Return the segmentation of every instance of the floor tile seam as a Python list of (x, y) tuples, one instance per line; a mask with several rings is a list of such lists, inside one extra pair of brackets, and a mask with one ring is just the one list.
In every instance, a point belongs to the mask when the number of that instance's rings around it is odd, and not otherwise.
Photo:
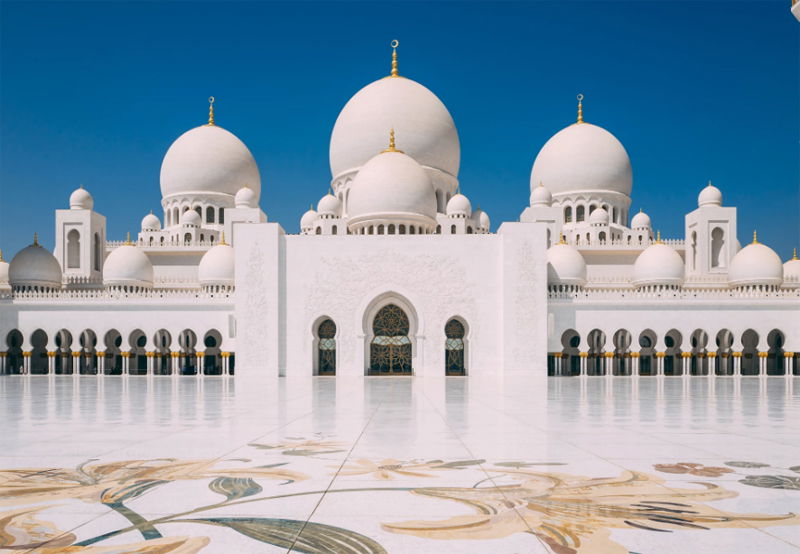
[[(486, 468), (483, 463), (479, 463), (478, 466), (492, 485), (513, 507), (514, 513), (533, 536), (537, 542), (547, 550), (547, 545), (541, 540), (539, 536), (513, 503), (505, 494), (495, 481), (495, 476), (490, 473)], [(438, 409), (423, 389), (423, 396), (455, 436), (463, 446), (465, 450), (473, 460), (477, 459), (474, 452), (473, 452)]]
[(346, 464), (356, 447), (359, 441), (363, 436), (367, 428), (372, 421), (380, 407), (381, 403), (379, 402), (366, 422), (358, 436), (351, 446), (346, 455), (341, 462), (314, 506), (298, 532), (295, 536), (286, 554), (290, 554), (293, 551), (299, 538), (302, 534), (306, 526), (311, 520), (328, 493), (333, 486), (339, 473)]

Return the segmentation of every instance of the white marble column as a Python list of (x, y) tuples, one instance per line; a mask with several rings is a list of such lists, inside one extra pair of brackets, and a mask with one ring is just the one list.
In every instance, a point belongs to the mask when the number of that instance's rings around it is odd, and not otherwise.
[(731, 355), (733, 356), (734, 362), (734, 375), (740, 376), (741, 374), (741, 352), (732, 352)]

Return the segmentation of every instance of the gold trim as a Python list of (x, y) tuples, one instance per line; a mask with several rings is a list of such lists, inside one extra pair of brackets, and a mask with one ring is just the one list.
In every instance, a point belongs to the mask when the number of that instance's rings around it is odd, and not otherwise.
[(213, 103), (214, 105), (215, 100), (214, 96), (210, 96), (208, 100), (209, 104), (208, 122), (207, 126), (215, 126), (214, 115), (214, 108)]
[(582, 100), (584, 99), (584, 95), (581, 93), (576, 96), (578, 102), (577, 115), (577, 119), (576, 123), (584, 123), (583, 116)]
[[(791, 259), (795, 261), (798, 260), (797, 252), (797, 248), (795, 247), (793, 250), (793, 255)], [(0, 250), (0, 261), (2, 261), (2, 253)]]
[[(391, 127), (389, 137), (389, 143), (388, 148), (382, 151), (381, 153), (394, 152), (399, 153), (403, 153), (403, 151), (396, 148), (395, 139), (395, 129)], [(312, 208), (313, 210), (313, 205)]]
[(753, 239), (752, 244), (759, 244), (757, 237), (757, 232), (755, 229), (753, 232)]

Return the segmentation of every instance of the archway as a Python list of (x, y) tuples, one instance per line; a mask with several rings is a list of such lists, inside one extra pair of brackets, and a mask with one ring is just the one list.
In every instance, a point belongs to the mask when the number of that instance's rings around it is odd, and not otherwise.
[(682, 341), (682, 336), (680, 332), (675, 329), (671, 329), (665, 336), (665, 342), (666, 348), (664, 360), (664, 369), (663, 374), (666, 376), (679, 376), (683, 374), (682, 367), (682, 352), (680, 348)]
[(220, 347), (222, 343), (222, 335), (215, 329), (210, 329), (205, 335), (204, 342), (205, 349), (203, 357), (203, 374), (208, 375), (222, 375), (221, 351)]
[(178, 341), (180, 348), (180, 374), (185, 375), (197, 375), (197, 358), (195, 348), (197, 340), (196, 334), (191, 329), (186, 329), (180, 332)]
[(767, 358), (767, 365), (766, 369), (767, 375), (784, 375), (784, 352), (783, 347), (785, 340), (784, 334), (779, 329), (774, 329), (767, 335), (767, 343), (769, 348)]
[(131, 375), (147, 375), (147, 357), (145, 347), (147, 343), (147, 338), (143, 331), (137, 329), (132, 331), (129, 337), (129, 343), (130, 345), (128, 373)]
[(722, 329), (717, 333), (716, 340), (717, 350), (715, 364), (715, 375), (734, 375), (734, 363), (731, 354), (733, 339), (733, 334), (728, 329)]
[(373, 337), (370, 343), (370, 374), (377, 375), (412, 375), (412, 344), (409, 336), (410, 326), (408, 317), (404, 310), (395, 304), (390, 303), (382, 307), (373, 318), (372, 325)]
[(630, 347), (632, 340), (630, 332), (625, 329), (619, 329), (614, 335), (613, 339), (614, 349), (613, 367), (612, 369), (613, 375), (624, 376), (631, 375), (632, 370), (630, 356)]
[(573, 329), (568, 329), (562, 334), (561, 343), (563, 348), (561, 362), (561, 375), (568, 375), (577, 376), (581, 374), (580, 350), (579, 352), (580, 338), (579, 333)]
[(656, 375), (656, 370), (655, 357), (656, 353), (655, 346), (657, 341), (657, 337), (654, 331), (650, 329), (646, 329), (639, 335), (639, 375), (644, 376), (651, 376)]
[(85, 329), (81, 334), (79, 338), (79, 343), (81, 347), (78, 368), (80, 374), (97, 374), (97, 360), (96, 351), (97, 337), (93, 330)]
[(155, 334), (153, 339), (154, 345), (154, 362), (153, 373), (159, 375), (169, 375), (172, 373), (171, 366), (171, 352), (170, 348), (171, 342), (171, 335), (166, 329), (160, 329)]
[(759, 366), (758, 349), (759, 335), (752, 329), (747, 329), (742, 336), (742, 344), (743, 346), (741, 360), (741, 375), (759, 375)]
[(604, 348), (606, 337), (604, 333), (598, 329), (594, 329), (587, 336), (588, 347), (587, 366), (587, 375), (598, 376), (605, 375), (605, 365)]
[(445, 324), (445, 373), (449, 376), (462, 376), (466, 375), (466, 360), (465, 339), (466, 331), (465, 326), (459, 319), (453, 318)]
[(704, 330), (696, 329), (690, 337), (691, 351), (690, 367), (689, 370), (690, 375), (708, 375), (708, 364), (706, 346), (708, 342), (708, 335)]
[(19, 330), (15, 329), (8, 333), (6, 340), (6, 374), (22, 374), (24, 361), (22, 347), (24, 338), (22, 334)]
[(122, 358), (120, 349), (122, 342), (121, 334), (115, 329), (111, 329), (104, 335), (105, 352), (104, 359), (105, 363), (104, 368), (104, 373), (108, 375), (120, 375), (122, 372)]
[(336, 375), (336, 335), (337, 329), (334, 321), (329, 318), (324, 318), (318, 325), (316, 331), (316, 351), (317, 375)]
[(66, 329), (62, 329), (56, 334), (55, 341), (57, 348), (55, 362), (55, 374), (71, 374), (73, 371), (73, 364), (71, 347), (73, 338), (70, 332)]
[(47, 344), (48, 338), (46, 333), (42, 330), (38, 328), (31, 336), (30, 374), (48, 374), (49, 370), (49, 361), (47, 349)]

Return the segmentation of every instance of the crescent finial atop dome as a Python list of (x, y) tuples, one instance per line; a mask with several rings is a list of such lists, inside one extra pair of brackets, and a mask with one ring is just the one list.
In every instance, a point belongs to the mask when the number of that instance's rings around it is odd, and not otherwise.
[(214, 96), (210, 96), (208, 100), (209, 104), (208, 125), (209, 126), (213, 126), (215, 125), (214, 116), (214, 108), (213, 103), (214, 105), (215, 100)]
[(391, 41), (392, 50), (393, 48), (392, 57), (391, 71), (390, 76), (393, 77), (399, 77), (398, 68), (397, 52), (397, 48), (399, 45), (399, 40), (395, 39)]
[(583, 114), (582, 101), (584, 97), (582, 93), (577, 95), (578, 104), (577, 113), (577, 123), (582, 123), (584, 122), (583, 118)]
[(33, 242), (33, 246), (40, 246), (38, 240), (38, 233), (36, 232), (34, 233)]
[(391, 127), (389, 135), (389, 143), (388, 148), (382, 151), (381, 153), (392, 152), (403, 153), (403, 151), (396, 148), (395, 137), (395, 129)]
[(753, 232), (753, 239), (752, 244), (759, 244), (757, 237), (757, 232), (755, 229)]

